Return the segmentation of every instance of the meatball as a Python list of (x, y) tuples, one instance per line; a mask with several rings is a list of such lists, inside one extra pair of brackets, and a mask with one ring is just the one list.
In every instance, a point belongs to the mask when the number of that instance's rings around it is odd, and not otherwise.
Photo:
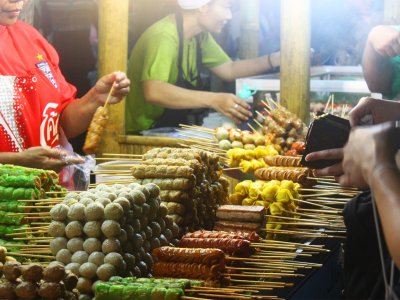
[(73, 263), (77, 263), (81, 265), (82, 264), (88, 261), (89, 254), (84, 251), (78, 251), (72, 255), (71, 262)]
[(50, 235), (50, 236), (55, 238), (57, 237), (61, 237), (65, 236), (65, 232), (66, 228), (65, 224), (62, 222), (56, 221), (52, 221), (49, 226), (48, 231), (48, 232)]
[(86, 207), (92, 203), (96, 202), (91, 198), (85, 197), (86, 198), (81, 198), (79, 202), (80, 203), (84, 205)]
[(85, 224), (83, 230), (85, 234), (89, 237), (93, 238), (97, 238), (101, 237), (101, 227), (102, 223), (99, 221), (90, 221)]
[(6, 279), (12, 282), (16, 280), (21, 274), (21, 264), (18, 262), (6, 262), (3, 267), (3, 274)]
[(112, 265), (118, 269), (120, 268), (123, 262), (123, 258), (121, 254), (115, 252), (111, 252), (106, 255), (104, 259), (104, 263), (108, 263)]
[(113, 201), (113, 203), (117, 203), (121, 205), (123, 209), (125, 214), (127, 214), (127, 213), (130, 209), (131, 205), (128, 199), (124, 197), (119, 197)]
[(109, 238), (115, 238), (119, 236), (121, 232), (121, 228), (119, 223), (115, 221), (111, 220), (105, 220), (101, 226), (101, 230), (106, 237)]
[(14, 286), (13, 284), (8, 281), (2, 281), (4, 282), (0, 282), (0, 299), (15, 299)]
[(135, 204), (140, 206), (146, 202), (146, 197), (144, 193), (143, 193), (139, 190), (131, 190), (129, 194), (132, 198)]
[(88, 262), (96, 264), (98, 266), (102, 265), (104, 262), (105, 254), (101, 252), (94, 252), (89, 255)]
[(101, 251), (102, 247), (102, 243), (97, 239), (95, 238), (89, 238), (84, 241), (83, 246), (84, 250), (89, 254), (90, 254), (97, 251)]
[(79, 272), (80, 264), (78, 263), (72, 262), (65, 266), (65, 270), (71, 272), (77, 276), (79, 276)]
[(102, 207), (105, 207), (112, 202), (111, 201), (111, 200), (107, 198), (101, 197), (103, 198), (97, 198), (95, 202), (100, 204), (104, 206)]
[(68, 240), (64, 237), (56, 237), (50, 241), (50, 246), (51, 252), (54, 256), (55, 255), (57, 254), (59, 250), (68, 248), (67, 247), (67, 244)]
[(72, 253), (74, 253), (78, 251), (83, 250), (83, 239), (81, 238), (71, 238), (67, 243), (67, 249)]
[(100, 280), (104, 281), (108, 281), (110, 277), (115, 276), (116, 274), (116, 270), (114, 266), (106, 263), (106, 264), (101, 265), (97, 270), (97, 276)]
[(38, 291), (39, 296), (45, 299), (58, 299), (61, 295), (61, 287), (59, 283), (51, 282), (45, 282), (40, 285), (39, 292)]
[(158, 197), (160, 193), (160, 189), (156, 184), (152, 183), (149, 183), (144, 186), (145, 188), (149, 193), (151, 198), (155, 198)]
[(92, 203), (87, 206), (84, 211), (85, 216), (88, 221), (99, 221), (103, 219), (104, 217), (104, 207), (102, 204), (98, 203), (94, 202), (96, 203)]
[(140, 186), (135, 190), (138, 190), (142, 192), (145, 196), (146, 200), (150, 198), (150, 193), (146, 187), (144, 186)]
[(81, 277), (78, 279), (77, 288), (81, 293), (85, 293), (90, 294), (92, 290), (92, 281), (88, 279)]
[(82, 264), (79, 269), (79, 272), (81, 276), (87, 279), (93, 279), (96, 275), (97, 267), (98, 266), (92, 263), (88, 262), (83, 264)]
[(105, 219), (109, 220), (113, 220), (117, 221), (121, 220), (124, 215), (124, 213), (123, 209), (121, 205), (117, 203), (111, 203), (107, 205), (104, 210), (105, 218)]
[(58, 263), (51, 263), (44, 269), (43, 274), (43, 278), (45, 281), (52, 282), (59, 282), (64, 279), (65, 273), (65, 267)]
[(71, 239), (75, 237), (79, 237), (82, 236), (83, 231), (83, 227), (81, 223), (78, 221), (71, 221), (65, 228), (65, 233), (67, 237), (67, 238)]
[(21, 282), (15, 289), (15, 293), (19, 299), (30, 300), (36, 299), (37, 297), (38, 288), (36, 284), (32, 282)]
[(0, 261), (1, 263), (5, 263), (6, 262), (7, 250), (5, 247), (0, 246)]
[(57, 204), (50, 210), (50, 214), (52, 218), (52, 220), (63, 222), (67, 220), (69, 209), (70, 208), (66, 205), (62, 203), (58, 204)]
[(71, 252), (67, 249), (62, 249), (57, 253), (56, 258), (56, 260), (59, 262), (63, 263), (65, 265), (70, 263), (71, 261), (71, 256), (72, 256)]
[(68, 214), (68, 218), (73, 221), (84, 221), (85, 219), (85, 205), (84, 205), (81, 203), (76, 203), (71, 206)]
[(102, 251), (105, 255), (106, 254), (113, 252), (120, 252), (121, 248), (120, 242), (118, 239), (114, 238), (110, 238), (103, 241), (102, 246)]

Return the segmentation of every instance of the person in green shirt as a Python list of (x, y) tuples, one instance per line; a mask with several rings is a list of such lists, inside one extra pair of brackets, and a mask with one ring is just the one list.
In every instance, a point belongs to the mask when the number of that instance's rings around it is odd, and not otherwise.
[(131, 53), (128, 68), (128, 76), (133, 84), (126, 102), (126, 133), (131, 134), (136, 134), (143, 130), (157, 127), (176, 126), (180, 123), (187, 123), (187, 109), (204, 108), (211, 108), (227, 116), (238, 123), (248, 120), (251, 115), (248, 104), (242, 99), (232, 94), (203, 91), (198, 69), (201, 65), (209, 69), (220, 78), (226, 81), (232, 81), (237, 78), (256, 75), (272, 70), (280, 65), (280, 53), (276, 52), (259, 58), (239, 61), (232, 61), (216, 42), (210, 32), (219, 33), (231, 17), (230, 0), (177, 0), (182, 9), (179, 13), (168, 16), (149, 27), (140, 38)]

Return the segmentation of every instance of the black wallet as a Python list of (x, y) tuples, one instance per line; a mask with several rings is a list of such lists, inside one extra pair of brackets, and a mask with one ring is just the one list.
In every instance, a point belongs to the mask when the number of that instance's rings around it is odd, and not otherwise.
[(308, 131), (306, 139), (306, 145), (304, 153), (302, 157), (301, 164), (304, 166), (315, 169), (319, 169), (327, 167), (340, 162), (340, 160), (329, 160), (307, 161), (304, 158), (310, 153), (327, 149), (342, 148), (347, 142), (351, 128), (348, 120), (330, 114), (326, 114), (316, 118), (311, 124)]

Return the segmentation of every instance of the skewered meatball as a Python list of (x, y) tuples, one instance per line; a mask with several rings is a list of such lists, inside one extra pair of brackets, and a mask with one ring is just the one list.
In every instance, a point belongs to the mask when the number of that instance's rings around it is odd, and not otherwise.
[(0, 283), (0, 299), (15, 299), (14, 286), (13, 284), (8, 281), (4, 281)]
[(67, 238), (71, 239), (75, 237), (79, 237), (82, 236), (83, 231), (83, 227), (81, 223), (78, 221), (71, 221), (65, 228), (65, 233), (67, 237)]
[(85, 219), (85, 205), (84, 205), (81, 203), (76, 203), (71, 206), (68, 214), (68, 218), (73, 221), (84, 221)]
[(129, 200), (123, 197), (119, 197), (112, 202), (115, 203), (116, 203), (121, 205), (125, 214), (129, 211), (131, 206), (130, 207), (130, 203)]
[(77, 276), (79, 276), (79, 272), (80, 264), (78, 263), (72, 262), (65, 266), (65, 270), (71, 272)]
[(105, 254), (101, 252), (94, 252), (89, 255), (88, 262), (93, 263), (98, 266), (102, 265), (104, 262)]
[(123, 258), (121, 254), (115, 252), (111, 252), (106, 255), (104, 259), (104, 263), (108, 263), (112, 265), (117, 269), (120, 268), (123, 262)]
[(78, 279), (77, 288), (81, 293), (83, 293), (90, 294), (92, 290), (92, 281), (88, 279), (81, 277)]
[(80, 203), (84, 205), (86, 207), (92, 203), (94, 203), (94, 200), (92, 198), (84, 197), (86, 198), (81, 198), (79, 202)]
[(41, 284), (38, 294), (39, 294), (42, 298), (51, 300), (54, 299), (58, 299), (61, 295), (61, 287), (59, 283), (51, 282), (45, 282)]
[(61, 237), (65, 236), (65, 233), (66, 227), (64, 223), (57, 221), (52, 221), (49, 226), (48, 231), (49, 235), (55, 238), (57, 237)]
[(95, 202), (100, 204), (104, 206), (102, 207), (106, 207), (110, 202), (111, 204), (111, 200), (107, 198), (101, 197), (103, 198), (97, 198)]
[(52, 218), (52, 220), (59, 221), (63, 222), (67, 220), (68, 213), (69, 211), (69, 207), (66, 205), (62, 203), (58, 204), (57, 204), (50, 210), (50, 214)]
[(43, 272), (43, 278), (45, 281), (52, 282), (59, 282), (64, 278), (65, 274), (65, 267), (60, 264), (56, 262), (53, 262), (46, 267)]
[(98, 278), (101, 280), (106, 281), (108, 281), (110, 277), (115, 276), (116, 274), (116, 270), (114, 266), (110, 264), (103, 264), (98, 268), (96, 273)]
[(84, 232), (88, 237), (97, 238), (101, 236), (101, 227), (102, 223), (99, 221), (90, 221), (85, 224), (83, 230)]
[(21, 282), (15, 289), (15, 293), (19, 299), (27, 300), (36, 299), (37, 297), (38, 288), (36, 284), (32, 282)]
[(68, 240), (64, 237), (56, 237), (50, 241), (50, 246), (51, 252), (54, 256), (55, 255), (62, 249), (63, 249), (67, 248), (67, 244)]
[(95, 238), (89, 238), (84, 241), (83, 246), (84, 250), (89, 254), (90, 254), (97, 251), (101, 251), (102, 247), (102, 243), (97, 239)]
[(105, 219), (109, 220), (113, 220), (117, 221), (121, 220), (124, 215), (124, 211), (121, 205), (117, 203), (111, 203), (107, 205), (104, 210)]
[(22, 278), (26, 281), (34, 282), (38, 282), (42, 279), (43, 273), (43, 269), (42, 265), (35, 263), (34, 263), (22, 267)]
[(110, 238), (103, 241), (102, 246), (102, 252), (106, 254), (113, 252), (119, 252), (121, 248), (120, 242), (118, 239), (114, 238)]
[(82, 264), (88, 261), (89, 254), (84, 251), (78, 251), (72, 255), (71, 262), (73, 263), (77, 263), (81, 265)]
[(71, 261), (71, 256), (72, 256), (71, 252), (67, 249), (62, 249), (57, 253), (56, 258), (56, 260), (59, 262), (63, 263), (65, 265), (70, 263)]
[(21, 264), (18, 262), (6, 262), (3, 267), (3, 274), (6, 279), (12, 282), (16, 280), (21, 274)]
[(71, 238), (67, 243), (67, 249), (72, 253), (74, 253), (78, 251), (83, 250), (83, 239), (81, 238)]
[(160, 189), (156, 184), (152, 183), (149, 183), (144, 186), (145, 188), (149, 193), (151, 198), (155, 198), (158, 197), (160, 193)]
[(104, 207), (102, 204), (98, 203), (95, 202), (90, 204), (85, 208), (84, 213), (88, 221), (99, 221), (103, 219), (104, 217)]
[(98, 266), (92, 263), (88, 262), (81, 265), (79, 271), (80, 275), (87, 279), (93, 279), (96, 275), (97, 267)]
[(115, 221), (111, 220), (105, 220), (101, 226), (101, 230), (106, 237), (109, 238), (115, 238), (119, 236), (121, 232), (121, 228), (119, 223)]
[(144, 193), (143, 193), (139, 190), (131, 190), (129, 194), (132, 198), (135, 204), (140, 206), (146, 202), (146, 197)]

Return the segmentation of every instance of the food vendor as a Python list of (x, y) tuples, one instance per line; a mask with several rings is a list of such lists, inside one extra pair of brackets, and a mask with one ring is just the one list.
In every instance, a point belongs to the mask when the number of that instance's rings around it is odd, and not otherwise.
[(66, 81), (59, 68), (59, 58), (55, 50), (38, 31), (29, 25), (17, 20), (26, 0), (0, 0), (0, 39), (2, 43), (0, 54), (0, 163), (18, 164), (23, 166), (59, 170), (68, 162), (61, 159), (62, 151), (51, 149), (57, 146), (63, 146), (63, 141), (78, 135), (87, 129), (94, 113), (99, 106), (103, 105), (113, 84), (114, 89), (110, 103), (118, 103), (129, 91), (129, 81), (123, 72), (115, 72), (102, 77), (90, 91), (79, 100), (75, 98), (76, 88)]
[(242, 99), (232, 94), (203, 91), (199, 71), (200, 64), (209, 69), (216, 75), (226, 81), (232, 81), (237, 78), (255, 75), (272, 70), (280, 65), (280, 53), (276, 52), (259, 58), (239, 61), (232, 61), (216, 42), (210, 33), (219, 33), (227, 22), (231, 19), (230, 0), (177, 0), (181, 10), (177, 14), (168, 16), (154, 24), (144, 32), (136, 44), (131, 54), (128, 70), (128, 76), (132, 82), (132, 88), (126, 103), (126, 132), (132, 134), (136, 134), (143, 130), (159, 127), (176, 126), (180, 123), (188, 123), (187, 119), (188, 109), (201, 108), (211, 108), (225, 115), (238, 123), (248, 120), (251, 115), (248, 104)]

